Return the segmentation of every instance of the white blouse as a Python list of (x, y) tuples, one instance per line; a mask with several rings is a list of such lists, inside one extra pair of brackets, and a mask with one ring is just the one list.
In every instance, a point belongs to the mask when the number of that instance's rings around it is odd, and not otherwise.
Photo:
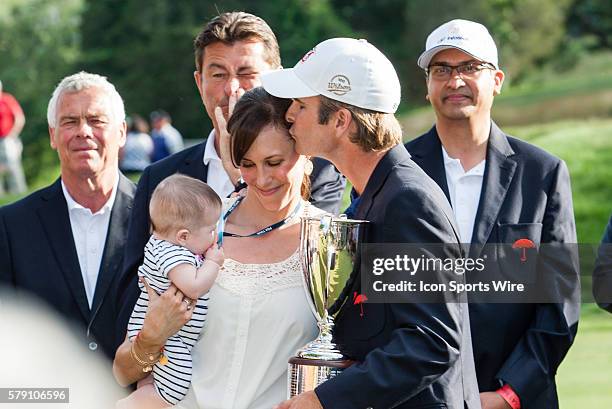
[(208, 313), (201, 338), (193, 349), (193, 375), (191, 387), (185, 398), (177, 407), (187, 409), (268, 409), (286, 399), (288, 358), (317, 335), (316, 322), (308, 304), (302, 284), (299, 250), (296, 250), (289, 258), (279, 263), (265, 264), (243, 264), (227, 258), (215, 284), (211, 289)]

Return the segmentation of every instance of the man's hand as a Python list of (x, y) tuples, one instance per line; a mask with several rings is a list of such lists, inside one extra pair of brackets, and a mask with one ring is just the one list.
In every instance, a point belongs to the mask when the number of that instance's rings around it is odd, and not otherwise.
[(482, 409), (511, 409), (511, 406), (506, 402), (502, 396), (495, 392), (484, 392), (480, 394), (480, 398)]
[(144, 350), (152, 350), (151, 347), (162, 348), (167, 339), (177, 333), (183, 325), (187, 323), (191, 318), (194, 309), (188, 308), (194, 302), (185, 298), (182, 292), (178, 290), (176, 286), (172, 285), (161, 295), (158, 295), (148, 284), (145, 279), (140, 279), (147, 291), (149, 299), (149, 303), (140, 335), (139, 342)]
[(283, 402), (273, 408), (274, 409), (323, 409), (317, 396), (313, 391), (309, 391), (301, 394)]
[(217, 136), (220, 148), (218, 153), (221, 159), (223, 165), (233, 184), (236, 184), (241, 177), (240, 172), (234, 165), (231, 160), (230, 136), (227, 130), (227, 122), (231, 116), (238, 100), (245, 92), (242, 88), (233, 89), (229, 98), (228, 109), (228, 114), (227, 121), (223, 114), (221, 107), (217, 106), (214, 112), (218, 128), (217, 130), (218, 134)]

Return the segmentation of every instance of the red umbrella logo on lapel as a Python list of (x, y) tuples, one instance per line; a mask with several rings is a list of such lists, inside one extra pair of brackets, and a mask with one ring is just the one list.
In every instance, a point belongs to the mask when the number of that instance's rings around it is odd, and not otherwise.
[(363, 308), (363, 303), (367, 301), (368, 300), (367, 296), (362, 294), (358, 294), (357, 292), (354, 292), (354, 298), (353, 296), (354, 304), (355, 305), (359, 304), (360, 306), (360, 317), (364, 318), (363, 317), (364, 315)]
[(526, 249), (532, 248), (536, 247), (534, 243), (530, 239), (524, 238), (522, 238), (515, 241), (512, 246), (513, 249), (521, 249), (521, 255), (520, 259), (523, 263), (527, 261), (526, 253)]

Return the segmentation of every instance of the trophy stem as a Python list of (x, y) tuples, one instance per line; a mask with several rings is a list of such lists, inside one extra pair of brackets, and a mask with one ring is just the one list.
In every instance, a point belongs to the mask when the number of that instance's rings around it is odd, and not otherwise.
[(307, 344), (306, 346), (297, 352), (297, 357), (327, 361), (337, 361), (346, 359), (346, 358), (332, 341), (333, 334), (334, 319), (325, 311), (324, 315), (317, 323), (320, 331), (316, 339)]
[(332, 338), (333, 337), (332, 332), (334, 324), (334, 319), (325, 311), (324, 316), (321, 320), (317, 322), (319, 329), (319, 334), (317, 340), (322, 344), (329, 345), (333, 345)]

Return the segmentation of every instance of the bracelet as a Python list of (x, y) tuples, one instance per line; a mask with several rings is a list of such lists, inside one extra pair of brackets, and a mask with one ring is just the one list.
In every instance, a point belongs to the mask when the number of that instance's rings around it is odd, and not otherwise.
[(154, 353), (147, 354), (148, 362), (138, 357), (134, 348), (136, 340), (137, 340), (140, 334), (139, 332), (133, 342), (131, 343), (130, 352), (131, 357), (142, 367), (142, 371), (145, 373), (151, 372), (155, 364), (159, 362), (163, 365), (167, 362), (167, 360), (163, 353), (163, 348), (161, 349), (156, 357)]
[(512, 409), (520, 409), (521, 407), (520, 400), (518, 396), (509, 384), (504, 384), (502, 388), (498, 389), (496, 392), (510, 405)]

